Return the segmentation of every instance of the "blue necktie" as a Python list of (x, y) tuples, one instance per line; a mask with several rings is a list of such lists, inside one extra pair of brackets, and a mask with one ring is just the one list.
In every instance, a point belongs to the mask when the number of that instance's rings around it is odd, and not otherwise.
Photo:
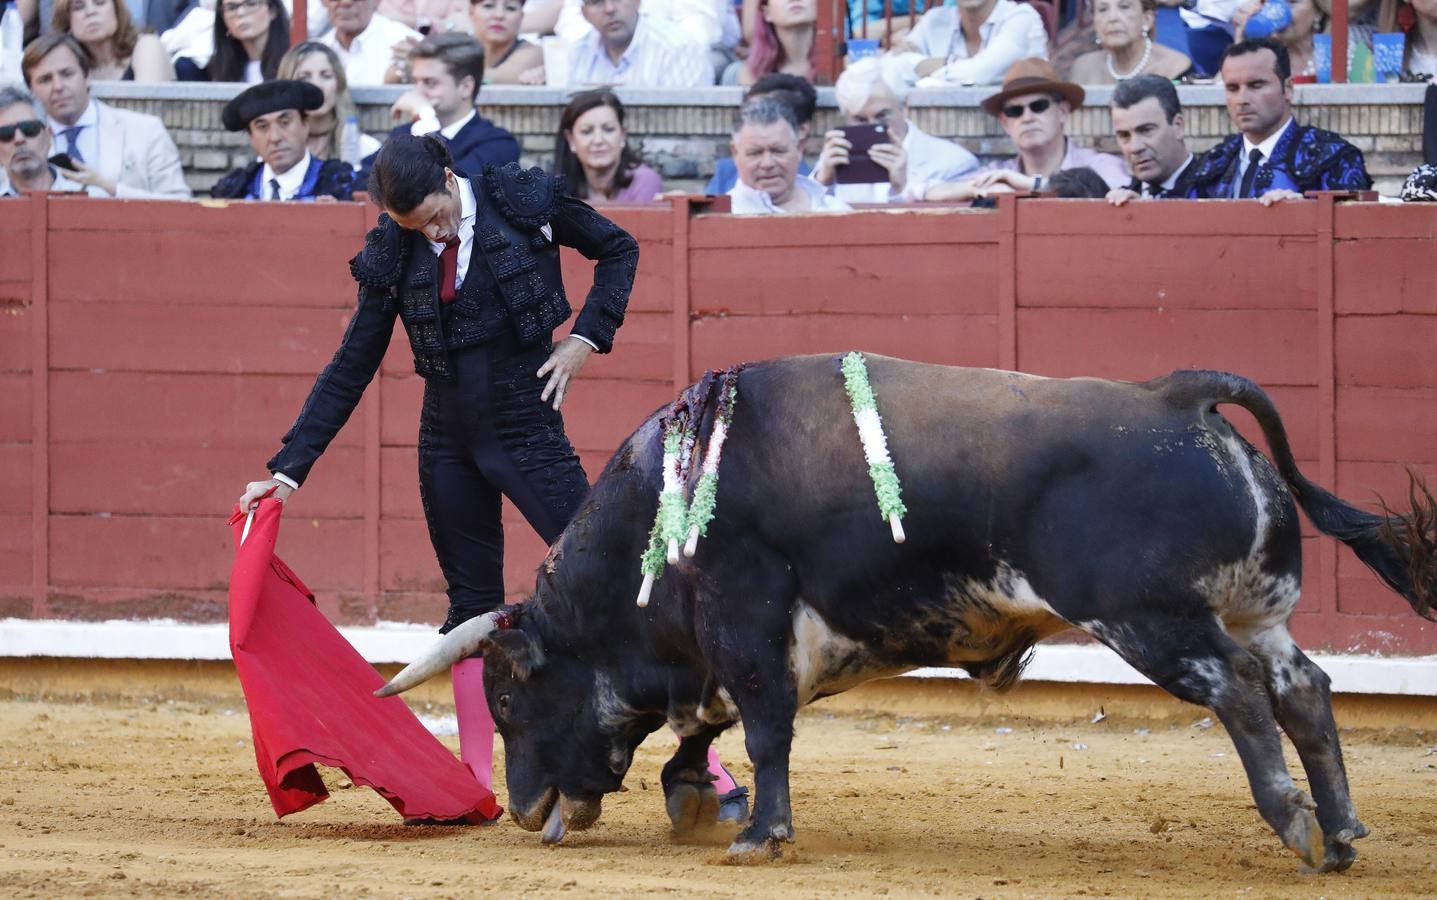
[(61, 136), (66, 140), (66, 152), (73, 161), (84, 163), (85, 160), (78, 146), (78, 138), (80, 131), (86, 126), (80, 125), (77, 125), (64, 129), (60, 132)]
[(1257, 169), (1263, 157), (1262, 151), (1255, 148), (1250, 152), (1248, 165), (1241, 182), (1238, 198), (1252, 198)]

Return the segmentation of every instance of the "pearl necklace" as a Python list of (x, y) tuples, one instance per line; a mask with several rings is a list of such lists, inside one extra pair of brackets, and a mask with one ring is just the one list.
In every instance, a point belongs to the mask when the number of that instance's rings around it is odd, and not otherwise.
[(1150, 60), (1153, 47), (1152, 39), (1145, 33), (1144, 38), (1145, 46), (1143, 54), (1137, 65), (1126, 74), (1119, 74), (1114, 65), (1114, 58), (1111, 53), (1107, 54), (1105, 62), (1109, 75), (1116, 81), (1123, 81), (1140, 73), (1146, 66)]

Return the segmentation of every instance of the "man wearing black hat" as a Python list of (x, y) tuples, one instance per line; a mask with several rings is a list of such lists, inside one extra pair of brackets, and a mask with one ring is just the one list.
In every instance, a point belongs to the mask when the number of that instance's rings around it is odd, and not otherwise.
[(210, 190), (214, 198), (288, 201), (293, 200), (311, 200), (323, 196), (350, 201), (354, 188), (354, 170), (341, 160), (320, 160), (312, 157), (307, 148), (308, 135), (307, 114), (324, 104), (323, 92), (313, 84), (293, 80), (275, 80), (254, 85), (237, 95), (224, 108), (221, 120), (228, 131), (247, 131), (254, 150), (260, 159), (225, 176)]

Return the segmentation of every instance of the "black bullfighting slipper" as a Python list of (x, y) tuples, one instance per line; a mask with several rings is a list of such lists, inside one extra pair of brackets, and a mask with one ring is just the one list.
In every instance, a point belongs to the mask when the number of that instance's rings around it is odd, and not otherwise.
[(720, 797), (720, 804), (717, 818), (719, 822), (731, 822), (741, 825), (749, 819), (748, 790), (745, 786), (738, 786)]

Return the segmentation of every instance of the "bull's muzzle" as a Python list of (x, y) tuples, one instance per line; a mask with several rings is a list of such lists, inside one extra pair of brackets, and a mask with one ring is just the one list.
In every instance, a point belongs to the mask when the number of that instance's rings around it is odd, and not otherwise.
[(550, 787), (536, 804), (524, 812), (511, 802), (510, 807), (511, 816), (520, 827), (528, 831), (542, 831), (541, 840), (547, 844), (559, 843), (569, 830), (581, 831), (590, 828), (600, 817), (602, 806), (602, 796), (584, 797), (571, 797), (560, 793), (556, 788)]

